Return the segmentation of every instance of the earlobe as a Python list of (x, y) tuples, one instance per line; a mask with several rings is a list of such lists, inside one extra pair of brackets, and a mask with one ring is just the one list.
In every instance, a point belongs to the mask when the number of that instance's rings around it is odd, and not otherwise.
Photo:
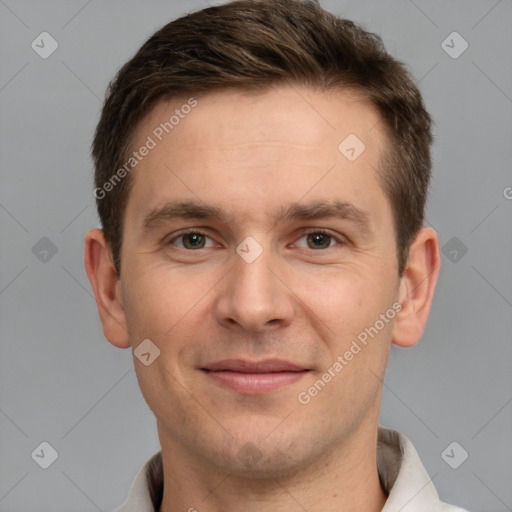
[(85, 269), (94, 293), (104, 334), (111, 344), (120, 348), (126, 348), (130, 347), (127, 325), (122, 301), (121, 286), (112, 260), (109, 246), (101, 229), (91, 229), (85, 237), (85, 246), (84, 259)]
[(393, 327), (392, 342), (396, 345), (403, 347), (409, 347), (415, 345), (420, 339), (427, 321), (440, 268), (441, 262), (439, 251), (439, 243), (437, 233), (431, 228), (423, 228), (418, 233), (410, 248), (406, 267), (401, 278), (398, 299), (403, 308), (395, 319), (395, 323)]

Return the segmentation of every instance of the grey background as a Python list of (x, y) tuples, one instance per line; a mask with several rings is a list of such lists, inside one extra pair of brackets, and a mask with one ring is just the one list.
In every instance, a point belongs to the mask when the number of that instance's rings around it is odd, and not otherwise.
[[(130, 351), (113, 348), (104, 338), (83, 266), (83, 237), (88, 229), (98, 225), (92, 193), (92, 170), (89, 148), (105, 89), (114, 73), (158, 27), (181, 14), (209, 5), (203, 0), (186, 2), (156, 1), (47, 1), (0, 0), (0, 224), (2, 244), (0, 254), (0, 511), (109, 511), (123, 502), (136, 470), (159, 447), (154, 420), (138, 389)], [(477, 511), (494, 512), (512, 510), (512, 342), (512, 239), (511, 234), (512, 188), (512, 70), (510, 65), (512, 1), (487, 1), (362, 1), (322, 0), (322, 6), (360, 22), (382, 36), (390, 52), (410, 65), (437, 124), (433, 184), (427, 222), (437, 229), (444, 250), (442, 270), (430, 320), (422, 341), (415, 349), (393, 349), (385, 384), (381, 423), (401, 430), (413, 441), (443, 500)], [(45, 30), (60, 44), (56, 52), (44, 60), (30, 47), (33, 40)], [(57, 460), (45, 471), (30, 456), (43, 440), (49, 442), (59, 453)], [(470, 454), (458, 470), (449, 467), (440, 454), (454, 440)], [(449, 56), (440, 45), (455, 30), (470, 44), (457, 60)], [(58, 250), (45, 256), (33, 246), (46, 236)]]

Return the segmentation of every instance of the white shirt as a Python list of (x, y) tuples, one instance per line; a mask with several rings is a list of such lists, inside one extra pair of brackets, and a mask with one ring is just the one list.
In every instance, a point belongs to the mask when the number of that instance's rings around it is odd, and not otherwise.
[[(379, 426), (377, 454), (379, 475), (383, 488), (387, 492), (388, 497), (382, 512), (468, 512), (461, 508), (449, 505), (440, 501), (431, 479), (423, 466), (413, 445), (405, 436), (396, 431)], [(159, 451), (146, 461), (137, 474), (131, 486), (127, 500), (114, 512), (155, 512), (152, 502), (148, 482), (152, 482), (154, 488), (160, 487), (163, 480), (161, 465), (161, 451)], [(161, 493), (161, 488), (157, 490)]]

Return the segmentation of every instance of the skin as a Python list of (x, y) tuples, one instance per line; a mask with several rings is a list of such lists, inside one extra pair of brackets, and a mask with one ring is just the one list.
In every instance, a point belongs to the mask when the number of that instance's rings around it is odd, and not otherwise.
[[(160, 356), (147, 367), (134, 357), (135, 368), (143, 395), (155, 415), (162, 448), (165, 484), (161, 512), (195, 509), (202, 512), (237, 510), (242, 502), (245, 511), (381, 511), (387, 497), (379, 482), (376, 461), (376, 442), (383, 379), (391, 345), (412, 346), (420, 339), (428, 316), (440, 264), (437, 233), (429, 228), (421, 229), (411, 247), (405, 271), (399, 276), (391, 206), (378, 181), (379, 158), (388, 143), (376, 110), (361, 97), (350, 91), (323, 92), (283, 85), (260, 94), (225, 91), (198, 97), (198, 106), (137, 165), (125, 215), (121, 278), (117, 277), (102, 230), (92, 229), (85, 238), (85, 266), (93, 289), (106, 338), (116, 347), (134, 349), (147, 338), (160, 349)], [(250, 395), (220, 385), (199, 369), (207, 364), (228, 358), (287, 360), (308, 369), (300, 380), (269, 393)], [(299, 403), (298, 394), (309, 389), (350, 347), (357, 335), (372, 325), (398, 301), (403, 309), (307, 404)], [(282, 207), (295, 202), (306, 206), (316, 201), (349, 203), (366, 214), (366, 224), (349, 218), (283, 219)], [(223, 219), (177, 218), (155, 220), (150, 229), (144, 227), (144, 218), (171, 201), (189, 201), (222, 209)], [(160, 102), (136, 129), (133, 147), (138, 147), (182, 102)], [(352, 163), (337, 148), (350, 133), (365, 143), (365, 151)], [(248, 264), (235, 250), (250, 235), (264, 250), (254, 262)], [(178, 237), (185, 228), (194, 228), (207, 237)], [(252, 461), (242, 460), (248, 444), (257, 456)], [(326, 229), (329, 236), (314, 235), (316, 229)], [(197, 250), (191, 241), (205, 246)]]

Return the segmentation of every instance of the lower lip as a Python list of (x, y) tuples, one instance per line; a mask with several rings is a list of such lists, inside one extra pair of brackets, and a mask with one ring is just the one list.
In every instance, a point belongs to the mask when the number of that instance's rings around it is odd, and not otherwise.
[(258, 394), (272, 392), (282, 387), (296, 382), (302, 378), (308, 371), (297, 371), (265, 373), (246, 373), (231, 371), (216, 371), (202, 370), (206, 375), (222, 385), (230, 388), (240, 393), (251, 394)]

